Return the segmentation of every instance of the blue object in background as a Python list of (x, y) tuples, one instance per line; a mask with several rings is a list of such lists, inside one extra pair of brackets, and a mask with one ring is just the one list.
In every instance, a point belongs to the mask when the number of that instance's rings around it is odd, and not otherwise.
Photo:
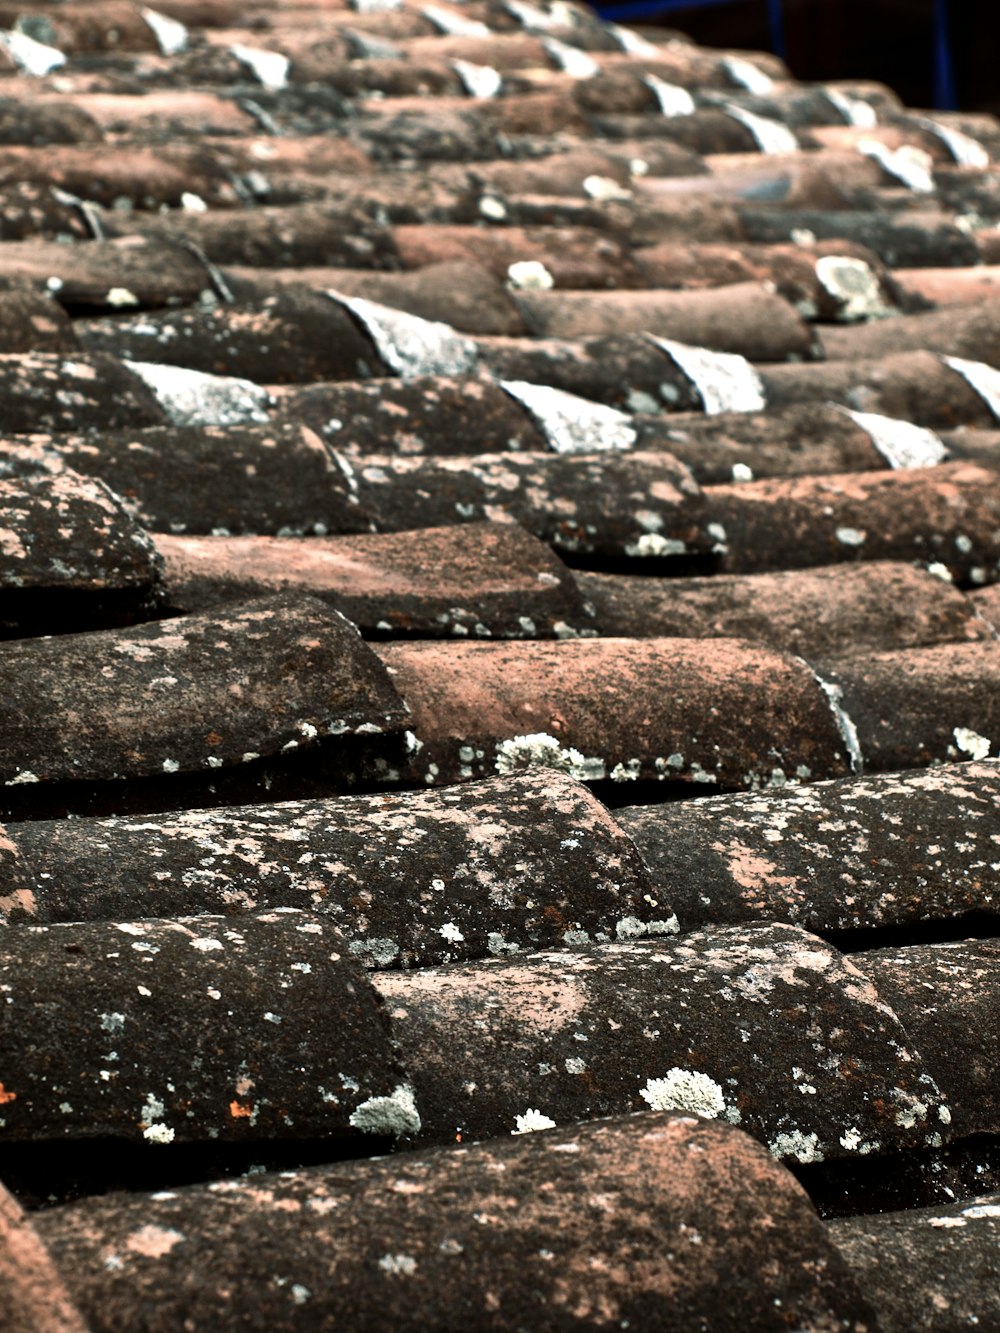
[[(949, 27), (947, 0), (934, 0), (932, 70), (933, 105), (939, 109), (955, 109), (958, 105)], [(656, 22), (683, 11), (696, 11), (729, 3), (733, 0), (609, 0), (595, 5), (600, 16), (614, 22), (644, 20)], [(782, 0), (761, 0), (765, 4), (770, 33), (770, 49), (784, 60), (787, 53)]]
[[(624, 0), (620, 3), (597, 4), (595, 8), (602, 17), (613, 22), (645, 19), (650, 20), (660, 19), (676, 11), (701, 9), (731, 2), (731, 0)], [(785, 55), (784, 25), (781, 0), (765, 0), (771, 34), (771, 49), (782, 59)]]

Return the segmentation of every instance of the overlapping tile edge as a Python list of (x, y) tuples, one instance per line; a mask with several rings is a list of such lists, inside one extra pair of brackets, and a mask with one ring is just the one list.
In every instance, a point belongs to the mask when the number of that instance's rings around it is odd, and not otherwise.
[[(704, 51), (663, 30), (639, 37), (568, 3), (248, 7), (169, 0), (162, 12), (111, 0), (0, 8), (0, 372), (0, 545), (3, 994), (0, 1170), (38, 1211), (0, 1196), (0, 1310), (9, 1329), (471, 1328), (946, 1329), (997, 1322), (1000, 1137), (996, 891), (1000, 878), (1000, 435), (1000, 306), (992, 295), (1000, 128), (988, 117), (911, 114), (879, 85), (797, 86), (772, 56)], [(40, 1198), (41, 1161), (62, 1143), (80, 1153), (80, 1180)], [(293, 1169), (233, 1178), (248, 1152)], [(787, 1163), (834, 1215), (822, 1223)]]

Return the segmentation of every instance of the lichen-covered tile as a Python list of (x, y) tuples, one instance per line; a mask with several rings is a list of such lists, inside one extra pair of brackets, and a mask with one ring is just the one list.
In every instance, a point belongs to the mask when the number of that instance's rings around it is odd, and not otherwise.
[[(708, 518), (704, 497), (685, 467), (670, 454), (609, 451), (578, 454), (499, 453), (460, 457), (395, 458), (379, 456), (358, 459), (352, 471), (361, 509), (379, 531), (405, 531), (422, 524), (450, 524), (508, 517), (561, 552), (631, 558), (638, 561), (712, 554), (719, 540)], [(564, 447), (575, 442), (606, 445), (628, 440), (631, 429), (627, 417), (612, 423), (618, 433), (611, 437), (607, 424), (584, 413), (567, 416), (558, 423), (557, 439)]]
[[(871, 950), (858, 955), (855, 964), (869, 977), (883, 999), (894, 1009), (948, 1101), (950, 1133), (958, 1137), (1000, 1130), (1000, 1090), (996, 1081), (1000, 1057), (1000, 943), (986, 939)], [(994, 832), (993, 847), (999, 845)]]
[(802, 1163), (941, 1142), (947, 1103), (907, 1032), (864, 973), (819, 939), (789, 925), (761, 925), (706, 930), (672, 941), (630, 940), (591, 948), (402, 973), (379, 973), (376, 979), (422, 1111), (421, 1135), (428, 1141), (492, 1137), (515, 1131), (529, 1106), (557, 1125), (638, 1110), (672, 1110), (730, 1120), (763, 1141), (777, 1157)]
[[(818, 1333), (871, 1333), (875, 1326), (865, 1302), (824, 1228), (793, 1178), (744, 1134), (688, 1116), (649, 1115), (426, 1154), (292, 1172), (131, 1198), (118, 1194), (34, 1214), (36, 1231), (94, 1333), (135, 1326), (140, 1311), (149, 1333), (165, 1333), (185, 1321), (203, 1322), (222, 1332), (348, 1323), (365, 1333), (385, 1329), (453, 1329), (457, 1310), (465, 1323), (508, 1333), (523, 1329), (604, 1328), (611, 1321), (681, 1333), (698, 1326), (707, 1333), (764, 1333), (777, 1328), (774, 1312)], [(247, 1274), (249, 1253), (267, 1253), (270, 1261), (258, 1278)]]
[(234, 914), (279, 906), (306, 908), (328, 917), (344, 931), (350, 952), (370, 967), (413, 966), (585, 942), (590, 937), (614, 938), (623, 921), (632, 935), (671, 933), (677, 927), (666, 895), (650, 893), (651, 882), (633, 844), (587, 788), (561, 773), (516, 775), (430, 792), (245, 807), (223, 811), (186, 810), (163, 817), (31, 822), (8, 826), (0, 842), (0, 907), (9, 923), (175, 916), (207, 911)]
[(615, 817), (636, 843), (660, 891), (675, 906), (682, 929), (726, 922), (781, 920), (819, 931), (867, 929), (960, 917), (970, 912), (997, 912), (1000, 899), (1000, 760), (946, 765), (924, 771), (809, 784), (775, 793), (712, 797), (698, 802), (620, 809)]
[(163, 563), (153, 543), (103, 482), (68, 472), (0, 482), (0, 634), (64, 632), (71, 627), (98, 627), (153, 612), (160, 598)]
[(735, 639), (586, 639), (557, 643), (399, 643), (380, 646), (379, 653), (412, 715), (411, 726), (421, 746), (409, 756), (408, 772), (429, 784), (515, 771), (531, 766), (552, 767), (587, 780), (689, 782), (738, 787), (783, 783), (805, 766), (815, 778), (843, 775), (851, 769), (847, 746), (829, 700), (805, 662)]
[(366, 1107), (391, 1097), (404, 1080), (377, 995), (333, 923), (308, 913), (279, 910), (241, 918), (201, 916), (167, 921), (98, 922), (29, 927), (0, 952), (0, 992), (5, 1000), (0, 1038), (3, 1067), (0, 1115), (5, 1142), (107, 1136), (159, 1146), (190, 1141), (361, 1135)]
[(357, 734), (389, 735), (401, 731), (409, 719), (382, 665), (343, 617), (314, 599), (276, 595), (204, 614), (149, 623), (132, 628), (0, 644), (4, 744), (0, 766), (7, 805), (46, 800), (46, 784), (117, 781), (125, 798), (137, 779), (199, 773), (222, 779), (228, 770), (318, 747), (322, 753), (334, 753), (342, 740)]
[(467, 455), (471, 452), (544, 450), (548, 437), (520, 403), (490, 379), (473, 375), (430, 375), (399, 379), (350, 380), (288, 387), (278, 394), (277, 418), (307, 425), (344, 456), (365, 458), (369, 455)]
[(472, 634), (500, 638), (548, 638), (587, 631), (592, 620), (570, 572), (542, 542), (511, 521), (424, 528), (397, 533), (330, 537), (186, 537), (158, 534), (150, 540), (164, 563), (164, 594), (171, 606), (189, 613), (280, 590), (315, 596), (336, 608), (368, 637), (438, 638)]
[(120, 428), (128, 429), (164, 423), (168, 416), (150, 389), (115, 356), (85, 353), (64, 356), (54, 353), (35, 352), (22, 354), (0, 354), (0, 410), (5, 434), (45, 431), (73, 431)]

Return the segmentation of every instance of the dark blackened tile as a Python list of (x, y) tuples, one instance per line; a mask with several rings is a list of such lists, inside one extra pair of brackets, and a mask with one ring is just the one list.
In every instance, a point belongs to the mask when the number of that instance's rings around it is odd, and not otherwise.
[[(1000, 825), (1000, 764), (991, 761), (946, 766), (888, 776), (869, 776), (741, 796), (719, 796), (696, 802), (618, 810), (616, 819), (635, 841), (662, 894), (675, 907), (682, 929), (732, 921), (780, 920), (818, 931), (858, 930), (959, 917), (970, 912), (996, 912), (1000, 906), (1000, 881), (994, 852)], [(864, 968), (866, 954), (854, 960)]]
[(997, 1246), (1000, 1239), (1000, 1195), (993, 1194), (956, 1203), (944, 1202), (939, 1206), (836, 1220), (828, 1224), (828, 1233), (877, 1313), (880, 1328), (889, 1333), (905, 1333), (916, 1328), (947, 1331), (1000, 1319), (997, 1291)]
[(73, 351), (80, 348), (80, 343), (68, 318), (60, 307), (48, 294), (16, 289), (0, 292), (0, 349), (4, 354), (38, 352), (53, 353)]
[(998, 940), (970, 940), (958, 942), (869, 951), (856, 957), (856, 965), (870, 978), (884, 1000), (896, 1011), (948, 1101), (950, 1133), (960, 1137), (998, 1130), (1000, 1109), (995, 1073), (1000, 1055)]
[[(866, 1306), (801, 1189), (761, 1148), (728, 1126), (704, 1124), (689, 1116), (648, 1116), (552, 1132), (536, 1140), (505, 1136), (489, 1144), (202, 1187), (164, 1195), (87, 1201), (35, 1217), (38, 1232), (94, 1332), (133, 1325), (140, 1307), (151, 1333), (174, 1328), (186, 1318), (206, 1319), (218, 1330), (280, 1327), (304, 1318), (327, 1326), (347, 1321), (364, 1333), (386, 1328), (446, 1330), (459, 1310), (466, 1322), (496, 1329), (600, 1327), (609, 1317), (676, 1332), (700, 1325), (711, 1333), (761, 1333), (774, 1327), (775, 1302), (804, 1327), (862, 1332), (873, 1327)], [(279, 1257), (284, 1284), (247, 1279), (247, 1253), (261, 1251)], [(106, 1265), (107, 1254), (119, 1256), (121, 1268)]]
[(5, 785), (14, 792), (54, 782), (118, 779), (222, 769), (321, 744), (325, 738), (367, 731), (398, 730), (405, 724), (405, 713), (380, 663), (343, 618), (313, 599), (277, 596), (203, 615), (152, 623), (128, 629), (23, 641), (0, 646), (0, 668), (4, 683)]
[(29, 101), (14, 97), (0, 97), (0, 144), (38, 147), (55, 144), (74, 144), (100, 141), (104, 136), (94, 117), (82, 106), (57, 100), (49, 102)]
[[(29, 927), (0, 954), (6, 1006), (3, 1038), (7, 1068), (4, 1105), (6, 1139), (21, 1141), (108, 1136), (159, 1146), (193, 1140), (358, 1135), (357, 1116), (366, 1102), (390, 1097), (402, 1078), (378, 998), (336, 927), (313, 914), (282, 910), (240, 918), (201, 916), (166, 921), (98, 922)], [(283, 1056), (274, 1058), (273, 1041), (280, 1040)]]
[(73, 628), (95, 628), (152, 613), (161, 595), (162, 560), (148, 536), (125, 510), (120, 500), (102, 482), (67, 473), (0, 482), (0, 634), (60, 633)]

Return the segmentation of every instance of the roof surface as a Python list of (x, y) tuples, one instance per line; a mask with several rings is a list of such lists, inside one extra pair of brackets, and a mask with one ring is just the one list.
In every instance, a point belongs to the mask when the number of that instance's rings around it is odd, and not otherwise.
[(124, 0), (0, 5), (0, 1031), (0, 1324), (11, 1333), (278, 1329), (931, 1331), (1000, 1328), (1000, 126), (991, 117), (910, 111), (881, 84), (802, 85), (771, 55), (701, 48), (668, 29), (623, 30), (572, 3), (168, 0), (154, 11)]

